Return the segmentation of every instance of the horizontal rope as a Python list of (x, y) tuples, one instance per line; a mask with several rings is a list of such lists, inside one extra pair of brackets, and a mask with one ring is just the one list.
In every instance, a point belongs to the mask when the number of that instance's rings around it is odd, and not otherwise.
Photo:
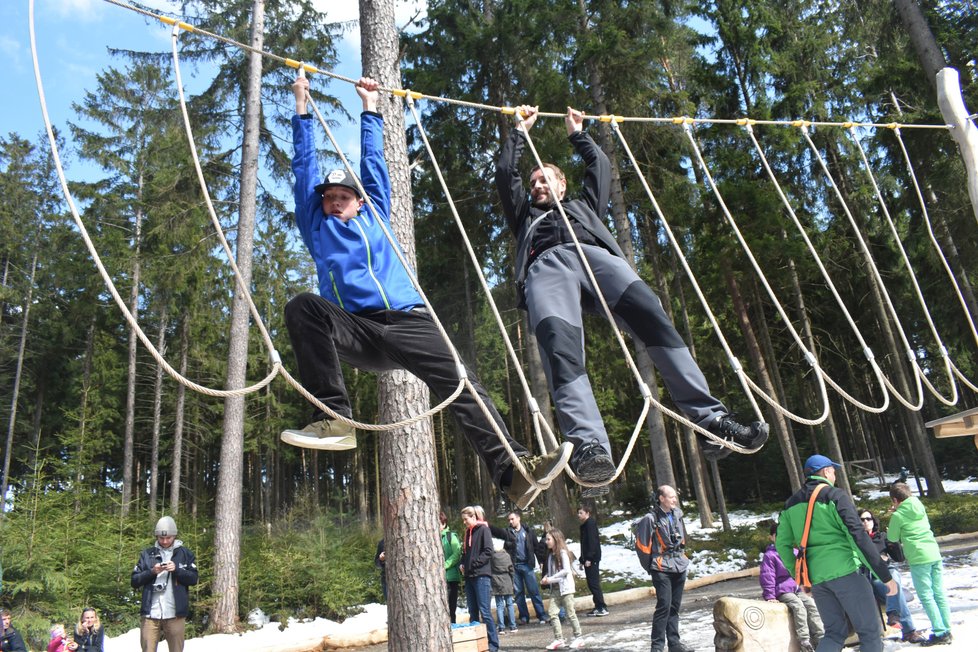
[[(948, 124), (913, 124), (893, 122), (881, 123), (858, 121), (824, 121), (796, 119), (792, 120), (767, 120), (744, 117), (738, 118), (725, 118), (677, 116), (665, 117), (621, 116), (613, 114), (585, 115), (585, 120), (616, 123), (627, 122), (643, 122), (657, 124), (691, 124), (770, 125), (798, 127), (868, 127), (894, 129), (952, 129)], [(316, 66), (254, 47), (203, 29), (175, 18), (160, 14), (116, 0), (102, 0), (107, 3), (159, 21), (167, 25), (177, 27), (191, 33), (208, 37), (218, 41), (262, 56), (292, 68), (301, 69), (308, 73), (319, 74), (355, 85), (357, 80)], [(378, 90), (403, 98), (410, 97), (415, 100), (421, 99), (510, 115), (516, 115), (515, 107), (493, 105), (434, 95), (429, 95), (413, 90), (379, 87)], [(536, 115), (543, 117), (564, 118), (565, 112), (541, 112)]]

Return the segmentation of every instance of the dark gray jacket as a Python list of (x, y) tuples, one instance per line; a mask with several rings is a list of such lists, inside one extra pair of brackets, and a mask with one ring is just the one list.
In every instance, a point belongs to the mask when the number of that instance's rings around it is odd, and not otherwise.
[[(558, 244), (573, 242), (556, 207), (550, 210), (532, 206), (519, 169), (519, 163), (525, 143), (525, 133), (514, 128), (500, 151), (496, 169), (496, 185), (508, 225), (517, 240), (516, 277), (519, 305), (525, 309), (524, 287), (527, 270), (534, 260), (546, 250)], [(581, 198), (562, 200), (562, 205), (580, 242), (601, 246), (621, 258), (625, 257), (616, 240), (605, 223), (610, 193), (611, 169), (608, 158), (587, 133), (581, 131), (570, 135), (569, 139), (586, 166)]]

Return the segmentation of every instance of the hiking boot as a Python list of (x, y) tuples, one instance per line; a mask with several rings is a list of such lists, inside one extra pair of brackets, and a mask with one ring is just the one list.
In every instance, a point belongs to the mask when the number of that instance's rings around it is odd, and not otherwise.
[(909, 632), (904, 632), (901, 640), (908, 643), (917, 644), (923, 643), (928, 640), (927, 637), (918, 630), (912, 630)]
[[(579, 479), (587, 483), (601, 483), (609, 481), (615, 475), (616, 467), (611, 457), (596, 439), (581, 446), (575, 455), (574, 470)], [(584, 487), (580, 495), (584, 498), (591, 498), (603, 495), (609, 492), (607, 485), (598, 487)]]
[[(748, 449), (757, 449), (767, 441), (769, 433), (769, 425), (763, 422), (755, 421), (749, 427), (736, 422), (730, 415), (720, 415), (706, 428), (715, 436)], [(703, 454), (705, 458), (711, 461), (717, 461), (730, 455), (732, 450), (708, 439), (702, 444)]]
[[(552, 451), (542, 456), (526, 456), (521, 458), (521, 462), (537, 483), (547, 486), (561, 473), (566, 466), (573, 451), (573, 446), (568, 442), (564, 442)], [(522, 510), (527, 508), (536, 498), (542, 490), (532, 485), (523, 475), (513, 468), (511, 485), (505, 489), (505, 493), (518, 509)]]
[(681, 642), (677, 642), (675, 643), (669, 643), (668, 648), (669, 652), (695, 652), (693, 648)]
[(344, 451), (356, 448), (356, 435), (354, 427), (345, 423), (330, 419), (324, 419), (312, 423), (301, 429), (292, 429), (283, 431), (279, 437), (282, 441), (291, 445), (304, 448), (332, 451)]

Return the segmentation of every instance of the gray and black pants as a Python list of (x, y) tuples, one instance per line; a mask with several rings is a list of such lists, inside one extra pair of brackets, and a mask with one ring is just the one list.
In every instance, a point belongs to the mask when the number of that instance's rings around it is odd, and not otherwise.
[[(531, 328), (537, 339), (546, 375), (555, 405), (559, 426), (565, 437), (578, 450), (581, 445), (595, 440), (611, 453), (607, 434), (585, 369), (583, 312), (601, 313), (601, 308), (576, 249), (572, 244), (561, 244), (551, 248), (540, 255), (528, 268), (525, 290)], [(623, 259), (598, 246), (581, 245), (598, 285), (620, 327), (645, 346), (674, 403), (685, 416), (698, 425), (705, 426), (718, 416), (728, 412), (722, 403), (711, 395), (707, 382), (685, 343), (666, 314), (659, 299), (650, 288)]]

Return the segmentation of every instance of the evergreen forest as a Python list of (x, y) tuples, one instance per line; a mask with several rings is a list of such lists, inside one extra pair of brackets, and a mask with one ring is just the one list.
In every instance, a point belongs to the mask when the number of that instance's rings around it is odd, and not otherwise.
[[(935, 439), (925, 422), (978, 406), (977, 206), (971, 203), (962, 153), (947, 129), (852, 127), (810, 123), (943, 125), (933, 74), (945, 65), (957, 70), (966, 107), (978, 108), (978, 13), (972, 0), (659, 1), (593, 0), (428, 0), (426, 15), (401, 26), (395, 59), (402, 88), (463, 102), (418, 101), (423, 133), (399, 98), (386, 107), (406, 115), (407, 166), (391, 164), (393, 176), (410, 180), (411, 231), (419, 280), (465, 363), (478, 374), (515, 438), (537, 450), (530, 406), (435, 171), (440, 169), (536, 400), (549, 418), (550, 398), (514, 283), (515, 246), (494, 188), (495, 157), (515, 117), (478, 106), (538, 105), (544, 112), (665, 118), (661, 121), (587, 122), (615, 169), (608, 222), (635, 269), (659, 296), (717, 395), (743, 420), (769, 421), (771, 438), (760, 452), (707, 463), (692, 430), (653, 408), (604, 504), (642, 511), (654, 486), (673, 483), (705, 520), (735, 504), (778, 504), (799, 485), (801, 460), (816, 452), (850, 461), (840, 483), (906, 467), (931, 499), (943, 495), (942, 481), (974, 474), (978, 457), (972, 437)], [(46, 134), (0, 133), (0, 419), (4, 441), (0, 535), (2, 606), (13, 608), (17, 627), (39, 637), (53, 620), (73, 622), (82, 605), (96, 606), (113, 634), (137, 624), (139, 595), (128, 587), (131, 568), (160, 514), (173, 514), (202, 571), (190, 629), (233, 630), (254, 606), (281, 616), (344, 616), (354, 605), (380, 598), (372, 552), (389, 518), (383, 470), (399, 463), (383, 445), (401, 432), (361, 432), (356, 450), (326, 454), (280, 443), (279, 432), (306, 424), (313, 408), (280, 377), (232, 404), (176, 383), (139, 341), (100, 277), (61, 192)], [(213, 228), (190, 155), (169, 51), (123, 51), (72, 106), (76, 120), (54, 126), (60, 150), (100, 171), (98, 180), (68, 182), (87, 230), (118, 291), (146, 336), (179, 374), (214, 389), (243, 387), (267, 376), (275, 364), (253, 319), (244, 341), (233, 342), (237, 281)], [(317, 288), (315, 269), (294, 225), (290, 162), (293, 69), (267, 58), (259, 69), (239, 47), (187, 33), (179, 41), (181, 64), (205, 73), (206, 83), (186, 101), (208, 188), (257, 310), (286, 369), (298, 376), (282, 313), (291, 296)], [(337, 22), (314, 0), (173, 0), (168, 14), (220, 35), (328, 71), (337, 66), (337, 43), (353, 26)], [(451, 416), (442, 410), (422, 427), (432, 446), (421, 463), (432, 475), (438, 506), (451, 516), (470, 503), (494, 513), (508, 507)], [(586, 319), (587, 368), (618, 460), (625, 453), (644, 401), (605, 317)], [(345, 368), (354, 417), (369, 424), (393, 421), (383, 377)], [(582, 179), (561, 119), (544, 117), (531, 132), (541, 157), (563, 167), (572, 195)], [(571, 523), (578, 489), (559, 480), (533, 507), (559, 524)], [(311, 95), (333, 126), (355, 124), (360, 106), (343, 106), (313, 74)], [(756, 397), (758, 416), (723, 344), (771, 402)], [(673, 405), (646, 359), (637, 364), (655, 399)], [(805, 349), (834, 382), (823, 395)], [(321, 165), (338, 166), (336, 154), (322, 138)], [(867, 350), (889, 385), (881, 384)]]

